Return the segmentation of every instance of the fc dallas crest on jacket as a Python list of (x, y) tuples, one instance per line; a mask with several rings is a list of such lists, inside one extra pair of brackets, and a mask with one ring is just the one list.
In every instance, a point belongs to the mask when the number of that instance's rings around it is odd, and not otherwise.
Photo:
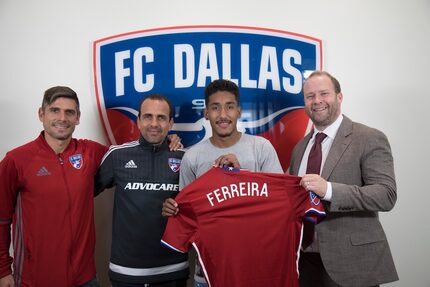
[(181, 159), (175, 158), (169, 158), (168, 161), (169, 167), (170, 167), (172, 171), (177, 172), (179, 171), (181, 162)]

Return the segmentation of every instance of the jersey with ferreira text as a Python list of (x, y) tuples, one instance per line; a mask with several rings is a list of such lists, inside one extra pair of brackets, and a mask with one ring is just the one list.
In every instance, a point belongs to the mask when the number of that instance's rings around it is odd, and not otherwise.
[(178, 216), (170, 217), (161, 242), (178, 251), (185, 252), (192, 246), (196, 249), (203, 270), (209, 286), (259, 287), (264, 286), (293, 287), (298, 286), (298, 271), (297, 267), (299, 250), (301, 244), (303, 220), (319, 221), (325, 214), (323, 206), (318, 197), (299, 186), (300, 177), (283, 174), (249, 172), (245, 171), (230, 171), (217, 168), (213, 168), (180, 191), (176, 199), (179, 206)]

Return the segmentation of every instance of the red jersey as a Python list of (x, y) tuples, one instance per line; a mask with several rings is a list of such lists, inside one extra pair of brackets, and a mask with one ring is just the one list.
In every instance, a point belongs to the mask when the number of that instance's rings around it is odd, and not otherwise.
[(42, 132), (36, 140), (10, 151), (0, 163), (0, 278), (10, 274), (12, 259), (9, 255), (10, 237), (10, 228), (11, 222), (13, 227), (14, 271), (16, 286), (60, 286), (64, 287), (81, 285), (95, 277), (94, 251), (95, 247), (95, 234), (93, 210), (94, 177), (101, 159), (108, 148), (93, 141), (72, 139), (65, 151), (57, 155), (46, 142)]
[(300, 177), (283, 174), (227, 171), (219, 168), (213, 168), (180, 191), (176, 199), (179, 206), (178, 216), (170, 217), (161, 242), (181, 252), (185, 252), (193, 245), (199, 256), (199, 260), (209, 286), (259, 287), (264, 286), (284, 287), (289, 286), (298, 286), (298, 256), (301, 242), (303, 218), (307, 217), (313, 221), (318, 220), (325, 215), (322, 203), (299, 185)]

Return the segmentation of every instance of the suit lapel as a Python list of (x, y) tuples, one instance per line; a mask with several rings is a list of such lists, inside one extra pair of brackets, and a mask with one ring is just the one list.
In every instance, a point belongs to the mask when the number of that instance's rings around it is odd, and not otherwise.
[(330, 176), (333, 170), (342, 156), (346, 149), (350, 144), (352, 140), (351, 134), (352, 132), (352, 121), (345, 116), (341, 124), (333, 142), (326, 160), (323, 167), (321, 175), (324, 179), (328, 179)]
[(300, 166), (303, 156), (304, 153), (310, 139), (311, 139), (313, 132), (313, 128), (312, 131), (305, 136), (302, 141), (298, 143), (297, 150), (297, 155), (299, 155), (294, 162), (292, 166), (291, 174), (296, 175), (297, 175), (299, 170)]

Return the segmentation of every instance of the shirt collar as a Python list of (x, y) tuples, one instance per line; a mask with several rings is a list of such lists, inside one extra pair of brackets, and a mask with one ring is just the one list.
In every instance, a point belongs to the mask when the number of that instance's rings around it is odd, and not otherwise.
[(140, 146), (147, 148), (151, 148), (153, 151), (157, 151), (161, 149), (165, 149), (168, 148), (169, 144), (168, 138), (166, 137), (163, 141), (163, 142), (157, 145), (152, 144), (145, 140), (143, 136), (141, 134), (139, 140)]
[[(324, 132), (329, 138), (334, 139), (341, 124), (343, 120), (343, 116), (341, 113), (336, 120), (330, 125), (321, 132)], [(313, 131), (312, 139), (314, 139), (315, 135), (322, 131), (317, 130), (314, 126)]]

